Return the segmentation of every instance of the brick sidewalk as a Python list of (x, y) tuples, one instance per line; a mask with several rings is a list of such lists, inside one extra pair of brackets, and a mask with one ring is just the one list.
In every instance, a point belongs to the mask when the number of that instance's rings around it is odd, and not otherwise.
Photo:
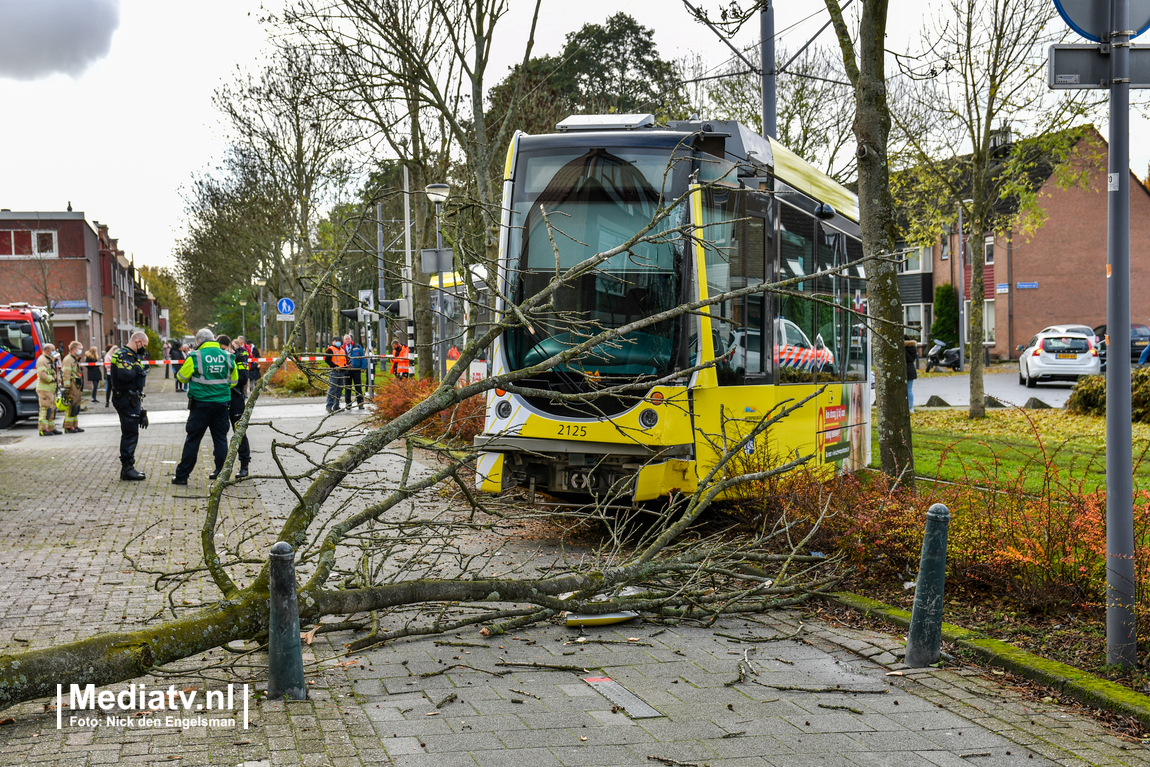
[[(311, 699), (297, 703), (252, 702), (250, 730), (212, 727), (141, 729), (113, 726), (56, 728), (56, 714), (36, 701), (0, 713), (16, 722), (0, 727), (0, 764), (34, 764), (327, 765), (331, 767), (389, 764), (405, 767), (706, 764), (716, 767), (915, 765), (1150, 765), (1142, 745), (1122, 741), (1095, 723), (1051, 705), (1028, 702), (993, 679), (963, 670), (906, 671), (904, 676), (886, 676), (898, 663), (902, 643), (889, 636), (808, 623), (796, 638), (761, 642), (798, 631), (801, 611), (782, 611), (750, 621), (730, 618), (711, 628), (666, 627), (645, 623), (590, 629), (580, 643), (578, 631), (550, 623), (489, 640), (472, 630), (456, 636), (402, 640), (346, 658), (342, 646), (357, 636), (345, 631), (319, 635), (308, 653)], [(147, 482), (119, 483), (115, 428), (42, 439), (20, 428), (4, 433), (16, 442), (0, 445), (0, 490), (5, 512), (0, 535), (0, 575), (6, 597), (0, 605), (0, 647), (15, 652), (142, 625), (164, 610), (166, 595), (152, 589), (155, 575), (133, 571), (124, 548), (147, 570), (177, 569), (198, 559), (202, 496), (207, 488), (203, 457), (186, 489), (166, 484), (183, 440), (183, 427), (170, 423), (143, 432), (138, 458)], [(659, 718), (633, 720), (570, 671), (500, 668), (496, 663), (510, 661), (577, 665), (612, 677), (660, 712)], [(284, 489), (261, 481), (233, 487), (223, 501), (231, 530), (246, 520), (274, 523), (290, 500)], [(254, 471), (270, 472), (269, 429), (257, 426), (252, 433)], [(172, 596), (177, 604), (215, 597), (214, 586), (195, 581)], [(201, 680), (147, 678), (135, 681), (156, 687), (205, 686)], [(881, 693), (819, 693), (778, 687), (825, 688), (837, 685), (853, 690), (888, 690)], [(758, 674), (730, 686), (744, 656)], [(279, 428), (297, 430), (316, 426), (310, 419), (278, 422)], [(473, 667), (421, 677), (461, 662)], [(249, 525), (258, 542), (271, 539)]]

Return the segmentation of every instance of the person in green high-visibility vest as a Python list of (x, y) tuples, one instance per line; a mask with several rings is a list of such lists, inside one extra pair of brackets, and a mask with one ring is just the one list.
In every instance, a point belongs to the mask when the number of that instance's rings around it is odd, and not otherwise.
[(211, 430), (215, 468), (209, 479), (214, 480), (220, 475), (227, 452), (227, 435), (230, 423), (228, 413), (232, 387), (238, 384), (238, 371), (233, 354), (228, 350), (221, 348), (210, 328), (203, 328), (196, 333), (197, 349), (190, 353), (177, 373), (176, 379), (187, 384), (190, 410), (186, 426), (186, 438), (180, 462), (171, 483), (185, 486), (196, 463), (200, 445), (205, 432)]

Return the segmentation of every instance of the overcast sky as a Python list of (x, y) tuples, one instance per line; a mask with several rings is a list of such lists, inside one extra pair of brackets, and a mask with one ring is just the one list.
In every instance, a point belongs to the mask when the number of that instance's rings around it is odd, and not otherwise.
[[(0, 178), (0, 208), (19, 210), (64, 210), (69, 202), (90, 220), (105, 222), (138, 264), (172, 265), (171, 249), (182, 228), (181, 188), (220, 157), (226, 143), (211, 101), (213, 90), (237, 69), (258, 66), (266, 46), (266, 32), (258, 22), (261, 0), (199, 0), (194, 4), (139, 0), (0, 0), (0, 93), (4, 102), (6, 160)], [(601, 22), (616, 11), (626, 11), (654, 32), (661, 56), (670, 60), (697, 51), (709, 64), (720, 65), (731, 53), (716, 36), (693, 20), (678, 0), (544, 0), (534, 53), (558, 53), (566, 34), (589, 22)], [(827, 20), (821, 0), (791, 0), (778, 4), (776, 24), (781, 45), (795, 50)], [(513, 13), (503, 25), (490, 71), (494, 83), (522, 56), (532, 0), (511, 0)], [(915, 34), (931, 4), (917, 0), (892, 0), (889, 48)], [(1142, 176), (1150, 158), (1150, 141), (1132, 141), (1132, 167)], [(758, 24), (751, 24), (740, 40), (748, 44), (758, 38)], [(1144, 122), (1136, 114), (1131, 124), (1136, 137)], [(706, 0), (706, 7), (719, 8), (717, 0)]]

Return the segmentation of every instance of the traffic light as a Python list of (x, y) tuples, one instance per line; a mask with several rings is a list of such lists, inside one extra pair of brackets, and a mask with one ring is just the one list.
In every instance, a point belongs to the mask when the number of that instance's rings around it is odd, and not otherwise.
[(343, 316), (353, 321), (359, 322), (362, 321), (362, 309), (341, 309), (340, 312)]

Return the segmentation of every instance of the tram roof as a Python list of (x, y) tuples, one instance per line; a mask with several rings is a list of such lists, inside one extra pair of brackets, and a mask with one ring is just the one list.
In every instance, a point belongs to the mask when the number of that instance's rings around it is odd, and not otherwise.
[[(520, 149), (535, 150), (551, 148), (609, 146), (673, 149), (682, 146), (718, 155), (721, 151), (729, 161), (745, 166), (749, 163), (770, 168), (776, 177), (791, 187), (820, 201), (830, 204), (837, 212), (855, 222), (859, 220), (858, 200), (855, 194), (773, 139), (764, 139), (736, 121), (679, 121), (666, 128), (657, 127), (628, 130), (593, 129), (571, 130), (554, 134), (520, 134)], [(721, 148), (716, 145), (715, 138), (723, 141)]]

